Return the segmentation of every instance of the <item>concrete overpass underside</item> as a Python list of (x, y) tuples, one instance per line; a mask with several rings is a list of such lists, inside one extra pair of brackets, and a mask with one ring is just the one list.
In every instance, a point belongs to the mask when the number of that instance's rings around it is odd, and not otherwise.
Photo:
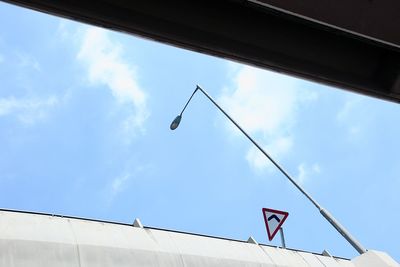
[(100, 0), (96, 1), (82, 0), (2, 0), (14, 4), (131, 34), (137, 35), (180, 47), (222, 57), (276, 71), (281, 72), (394, 102), (400, 102), (400, 5), (400, 0), (382, 0), (378, 1), (362, 0), (343, 1), (325, 0), (280, 1), (274, 0), (193, 0), (189, 1), (175, 0), (164, 1), (160, 0)]

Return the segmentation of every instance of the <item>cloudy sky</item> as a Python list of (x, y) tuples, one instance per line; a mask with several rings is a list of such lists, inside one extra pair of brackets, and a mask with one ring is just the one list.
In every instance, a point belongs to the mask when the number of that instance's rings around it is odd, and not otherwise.
[(294, 188), (260, 152), (201, 94), (196, 94), (184, 115), (180, 126), (174, 133), (168, 129), (171, 121), (178, 113), (198, 83), (225, 108), (229, 114), (323, 206), (331, 212), (367, 248), (385, 251), (399, 261), (398, 241), (400, 237), (398, 205), (400, 201), (400, 142), (399, 105), (363, 96), (224, 60), (109, 31), (0, 3), (0, 208), (61, 214), (130, 223), (138, 216), (144, 225), (244, 240), (251, 236), (261, 243), (280, 245), (279, 239), (268, 242), (261, 211), (263, 207), (285, 210), (290, 214), (284, 226), (287, 247), (321, 253), (325, 249), (338, 256), (353, 257), (358, 254), (322, 217), (312, 204)]

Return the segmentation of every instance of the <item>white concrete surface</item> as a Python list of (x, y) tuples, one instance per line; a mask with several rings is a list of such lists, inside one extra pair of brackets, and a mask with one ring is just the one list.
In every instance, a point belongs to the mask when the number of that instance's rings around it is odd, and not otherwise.
[(352, 261), (356, 267), (378, 267), (382, 266), (393, 267), (399, 267), (400, 265), (395, 261), (387, 254), (384, 252), (370, 250), (365, 253), (353, 259)]
[(110, 223), (19, 212), (0, 211), (0, 266), (15, 267), (27, 266), (32, 267), (63, 266), (67, 267), (140, 266), (201, 266), (206, 267), (211, 266), (286, 267), (297, 266), (334, 267), (339, 266), (343, 267), (398, 266), (388, 255), (378, 252), (369, 252), (352, 260), (339, 259), (310, 253), (283, 249), (249, 243), (155, 229), (150, 229)]

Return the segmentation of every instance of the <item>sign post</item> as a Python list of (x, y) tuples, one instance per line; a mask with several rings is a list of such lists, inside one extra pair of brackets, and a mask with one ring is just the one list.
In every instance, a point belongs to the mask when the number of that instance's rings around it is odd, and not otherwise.
[(262, 210), (265, 223), (267, 231), (269, 241), (271, 241), (279, 230), (280, 230), (282, 242), (282, 248), (286, 248), (285, 240), (284, 239), (283, 230), (281, 227), (287, 218), (289, 214), (288, 212), (277, 210), (267, 208), (263, 208)]
[(284, 235), (283, 229), (281, 226), (280, 231), (282, 246), (284, 248), (286, 248), (285, 240)]

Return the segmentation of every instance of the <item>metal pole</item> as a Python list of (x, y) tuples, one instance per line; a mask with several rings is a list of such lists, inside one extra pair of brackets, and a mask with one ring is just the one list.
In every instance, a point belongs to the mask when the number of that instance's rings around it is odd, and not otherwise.
[(366, 249), (340, 224), (327, 210), (322, 207), (288, 174), (270, 155), (247, 134), (222, 108), (217, 104), (211, 96), (198, 85), (196, 85), (196, 88), (181, 113), (181, 115), (186, 108), (189, 102), (198, 89), (222, 112), (244, 135), (270, 160), (280, 171), (309, 201), (313, 204), (328, 221), (360, 254), (366, 253)]
[(286, 247), (284, 235), (283, 229), (281, 226), (280, 230), (280, 234), (282, 243), (282, 248), (286, 249)]
[(212, 97), (208, 95), (208, 93), (204, 91), (201, 87), (197, 85), (196, 90), (200, 90), (221, 112), (243, 133), (264, 155), (268, 158), (295, 187), (299, 190), (319, 209), (321, 209), (320, 205), (299, 185), (291, 177), (270, 155), (257, 143), (239, 126), (237, 122), (232, 119), (212, 98)]

